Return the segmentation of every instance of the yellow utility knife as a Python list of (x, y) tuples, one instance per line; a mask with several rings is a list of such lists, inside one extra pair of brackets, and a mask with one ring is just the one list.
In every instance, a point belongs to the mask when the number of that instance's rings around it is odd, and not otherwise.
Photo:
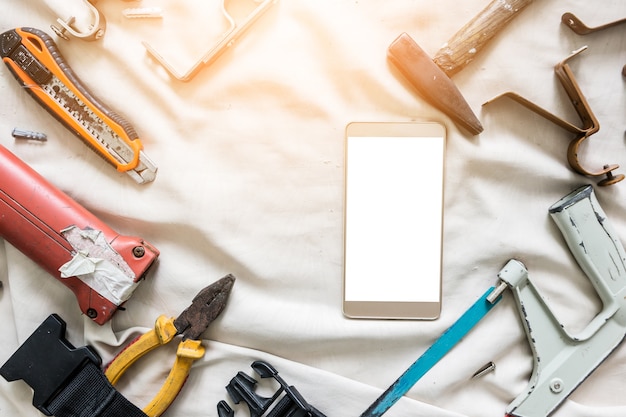
[(0, 53), (3, 61), (17, 80), (34, 99), (56, 118), (119, 171), (125, 172), (140, 184), (151, 182), (156, 178), (157, 166), (144, 154), (142, 143), (131, 124), (91, 94), (68, 65), (51, 37), (41, 30), (25, 27), (8, 30), (0, 35)]

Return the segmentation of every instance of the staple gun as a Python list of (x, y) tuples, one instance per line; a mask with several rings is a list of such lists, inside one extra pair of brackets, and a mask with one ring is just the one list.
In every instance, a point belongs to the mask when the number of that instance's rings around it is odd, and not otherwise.
[(25, 27), (10, 30), (0, 34), (0, 56), (14, 77), (37, 102), (98, 154), (119, 171), (126, 173), (140, 184), (151, 182), (156, 178), (157, 167), (143, 151), (143, 145), (132, 125), (126, 120), (94, 96), (84, 85), (68, 65), (51, 37), (41, 30)]
[(0, 144), (0, 235), (75, 293), (82, 312), (98, 324), (108, 321), (121, 305), (130, 298), (140, 281), (159, 256), (159, 251), (142, 238), (120, 235), (68, 196), (56, 188)]

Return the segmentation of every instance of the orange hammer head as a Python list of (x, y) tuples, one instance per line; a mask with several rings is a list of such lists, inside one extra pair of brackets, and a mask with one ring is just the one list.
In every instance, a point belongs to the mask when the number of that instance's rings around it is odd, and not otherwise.
[(388, 47), (388, 58), (427, 101), (450, 117), (456, 123), (475, 135), (483, 132), (483, 127), (454, 83), (408, 34), (403, 33)]

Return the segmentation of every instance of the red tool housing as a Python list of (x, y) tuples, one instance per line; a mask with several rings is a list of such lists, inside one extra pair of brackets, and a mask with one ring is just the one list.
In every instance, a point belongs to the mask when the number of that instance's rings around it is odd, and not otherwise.
[(159, 251), (141, 238), (120, 235), (67, 195), (56, 188), (8, 150), (0, 145), (0, 235), (74, 292), (81, 310), (99, 325), (109, 320), (118, 308), (123, 304), (108, 298), (76, 276), (62, 278), (59, 268), (74, 258), (77, 251), (61, 232), (70, 227), (75, 227), (81, 230), (91, 230), (100, 231), (108, 244), (126, 263), (134, 275), (132, 281), (136, 283), (143, 278), (149, 268), (159, 256)]

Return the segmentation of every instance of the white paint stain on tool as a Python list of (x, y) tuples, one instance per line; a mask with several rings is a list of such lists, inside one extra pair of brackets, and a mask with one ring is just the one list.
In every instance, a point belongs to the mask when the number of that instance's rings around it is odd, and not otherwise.
[(135, 275), (119, 253), (108, 244), (101, 231), (92, 229), (86, 229), (82, 230), (75, 226), (71, 226), (61, 231), (61, 233), (76, 252), (73, 258), (59, 268), (62, 278), (77, 277), (91, 288), (116, 305), (119, 305), (130, 298), (138, 284), (134, 282)]

